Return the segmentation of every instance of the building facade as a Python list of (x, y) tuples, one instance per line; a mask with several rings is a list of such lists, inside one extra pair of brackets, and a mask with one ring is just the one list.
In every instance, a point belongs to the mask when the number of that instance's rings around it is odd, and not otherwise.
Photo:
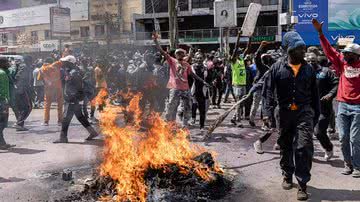
[[(71, 8), (71, 37), (63, 39), (64, 44), (71, 44), (76, 47), (84, 44), (101, 45), (128, 43), (130, 42), (129, 37), (132, 37), (133, 26), (132, 15), (137, 12), (140, 14), (143, 8), (141, 0), (61, 0), (61, 6)], [(7, 4), (9, 8), (0, 12), (0, 18), (4, 19), (0, 24), (0, 53), (7, 52), (29, 52), (50, 51), (50, 48), (59, 46), (59, 42), (51, 36), (49, 12), (44, 12), (44, 9), (48, 11), (50, 7), (57, 5), (57, 0), (23, 0), (13, 4)]]
[[(220, 41), (220, 29), (214, 27), (214, 0), (178, 0), (178, 4), (177, 8), (178, 12), (178, 27), (179, 31), (178, 36), (180, 44), (190, 44), (207, 45), (218, 44)], [(271, 41), (281, 41), (281, 27), (278, 21), (278, 17), (282, 10), (282, 0), (237, 0), (237, 21), (238, 27), (230, 28), (227, 32), (225, 29), (225, 34), (229, 36), (229, 42), (234, 43), (239, 29), (240, 29), (245, 17), (249, 3), (259, 3), (263, 6), (259, 17), (253, 39), (256, 41), (266, 40)], [(164, 0), (142, 0), (143, 10), (143, 14), (134, 14), (134, 37), (138, 45), (149, 45), (152, 43), (151, 38), (151, 34), (154, 29), (154, 18), (159, 22), (162, 41), (168, 44), (169, 32), (169, 16), (167, 12), (168, 8), (168, 2)], [(245, 38), (241, 40), (246, 40)]]

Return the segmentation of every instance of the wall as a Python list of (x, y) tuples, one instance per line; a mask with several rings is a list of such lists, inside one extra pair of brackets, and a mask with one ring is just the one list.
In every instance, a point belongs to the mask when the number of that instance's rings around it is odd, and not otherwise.
[(122, 16), (124, 24), (123, 29), (124, 32), (131, 32), (132, 30), (133, 14), (141, 14), (143, 11), (143, 4), (142, 6), (143, 1), (141, 0), (122, 0), (123, 5), (122, 8)]

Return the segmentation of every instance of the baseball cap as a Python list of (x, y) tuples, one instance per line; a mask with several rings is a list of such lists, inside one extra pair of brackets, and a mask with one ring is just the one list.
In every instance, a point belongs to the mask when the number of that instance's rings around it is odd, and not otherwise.
[(356, 44), (348, 44), (344, 49), (342, 52), (344, 53), (347, 52), (354, 53), (360, 56), (360, 45)]

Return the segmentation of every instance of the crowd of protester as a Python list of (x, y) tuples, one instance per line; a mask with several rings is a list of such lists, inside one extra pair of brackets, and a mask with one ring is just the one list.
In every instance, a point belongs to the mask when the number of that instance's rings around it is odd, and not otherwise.
[[(60, 138), (53, 143), (68, 143), (67, 133), (71, 120), (74, 115), (90, 134), (87, 140), (91, 140), (99, 135), (92, 126), (98, 121), (95, 117), (96, 109), (102, 112), (105, 103), (96, 103), (93, 99), (103, 90), (114, 96), (121, 91), (139, 92), (143, 95), (140, 105), (143, 110), (148, 109), (163, 114), (167, 121), (176, 121), (178, 117), (182, 127), (197, 126), (204, 133), (208, 109), (220, 109), (233, 98), (233, 103), (246, 97), (245, 102), (238, 106), (231, 120), (234, 127), (244, 127), (243, 122), (247, 121), (250, 127), (260, 126), (264, 132), (254, 144), (255, 151), (260, 154), (264, 153), (261, 145), (273, 134), (278, 135), (275, 149), (281, 150), (281, 159), (280, 164), (283, 172), (284, 180), (282, 185), (284, 189), (291, 189), (294, 173), (299, 183), (298, 200), (307, 200), (306, 184), (310, 181), (310, 173), (314, 150), (313, 135), (317, 137), (325, 151), (325, 160), (330, 160), (333, 155), (333, 145), (331, 141), (335, 133), (335, 112), (334, 103), (338, 103), (337, 124), (345, 166), (344, 175), (360, 176), (360, 134), (359, 130), (360, 116), (360, 47), (356, 44), (350, 44), (341, 53), (332, 47), (322, 33), (322, 25), (314, 20), (314, 27), (319, 33), (322, 48), (310, 47), (306, 49), (306, 45), (299, 34), (295, 32), (289, 32), (284, 36), (282, 48), (273, 49), (273, 44), (263, 41), (255, 51), (250, 39), (245, 50), (239, 48), (240, 33), (234, 50), (231, 55), (221, 53), (217, 50), (206, 53), (199, 49), (187, 51), (183, 49), (165, 50), (159, 45), (157, 33), (153, 35), (157, 50), (135, 51), (114, 51), (103, 57), (92, 58), (82, 54), (74, 56), (70, 47), (66, 47), (61, 56), (55, 52), (49, 57), (35, 60), (27, 56), (21, 61), (16, 60), (8, 61), (5, 57), (0, 58), (0, 111), (0, 149), (7, 149), (14, 146), (5, 142), (3, 131), (7, 124), (9, 106), (14, 112), (17, 120), (14, 126), (18, 131), (26, 131), (25, 122), (33, 108), (44, 108), (43, 126), (50, 126), (50, 109), (53, 101), (57, 104), (57, 124), (62, 127)], [(258, 111), (262, 120), (256, 121)], [(114, 104), (119, 104), (120, 100), (113, 100)]]

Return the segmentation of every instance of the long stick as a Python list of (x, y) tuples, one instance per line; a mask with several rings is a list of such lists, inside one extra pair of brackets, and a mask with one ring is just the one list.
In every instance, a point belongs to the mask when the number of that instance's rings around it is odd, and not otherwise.
[(213, 133), (215, 129), (219, 127), (222, 122), (227, 118), (230, 113), (240, 105), (247, 101), (251, 96), (249, 95), (247, 95), (244, 97), (235, 104), (228, 110), (223, 114), (218, 117), (215, 121), (209, 128), (205, 137), (205, 138), (209, 138), (212, 133)]

